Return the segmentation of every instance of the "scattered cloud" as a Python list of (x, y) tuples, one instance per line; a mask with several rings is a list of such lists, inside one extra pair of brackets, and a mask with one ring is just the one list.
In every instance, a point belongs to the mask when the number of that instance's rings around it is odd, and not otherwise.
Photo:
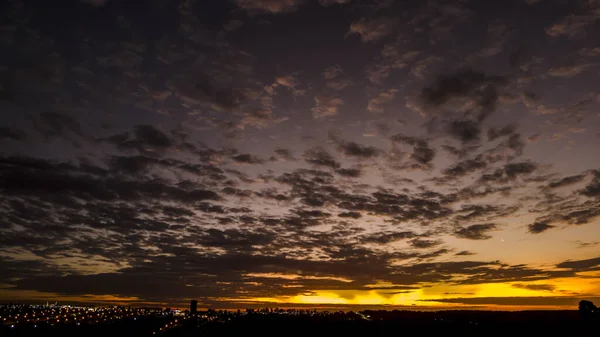
[(571, 186), (569, 185), (575, 184), (582, 181), (585, 177), (585, 175), (574, 175), (576, 176), (571, 176), (562, 178), (558, 180), (551, 181), (548, 185), (549, 188), (558, 188), (566, 186)]
[(362, 145), (352, 141), (346, 141), (342, 139), (338, 136), (334, 134), (330, 134), (330, 138), (332, 138), (337, 145), (337, 149), (345, 156), (350, 157), (360, 158), (364, 159), (376, 157), (381, 154), (381, 150), (375, 147)]
[(587, 64), (581, 64), (577, 65), (567, 66), (553, 68), (548, 71), (548, 75), (555, 77), (572, 77), (580, 74), (585, 71), (591, 67), (591, 65)]
[(421, 107), (420, 111), (432, 119), (430, 125), (440, 124), (439, 128), (451, 137), (464, 143), (479, 141), (482, 127), (481, 125), (496, 109), (499, 99), (500, 90), (506, 86), (507, 80), (503, 77), (490, 75), (468, 68), (449, 74), (439, 76), (434, 83), (422, 89), (419, 96)]
[(579, 240), (575, 242), (577, 244), (577, 248), (585, 248), (594, 247), (598, 245), (600, 245), (600, 241), (585, 242)]
[(392, 89), (385, 91), (378, 94), (368, 102), (367, 110), (374, 113), (384, 113), (384, 107), (394, 100), (394, 96), (397, 91), (396, 89)]
[(556, 287), (552, 285), (548, 284), (524, 284), (519, 283), (511, 285), (516, 288), (523, 289), (538, 291), (545, 291), (552, 292), (554, 291)]
[(432, 300), (425, 300), (444, 303), (448, 303), (472, 305), (510, 306), (517, 306), (523, 303), (527, 303), (528, 306), (563, 306), (574, 307), (584, 298), (562, 296), (558, 297), (538, 297), (482, 297), (460, 298), (443, 298)]
[(396, 143), (405, 144), (413, 147), (413, 151), (410, 155), (410, 158), (420, 164), (426, 165), (430, 163), (434, 158), (436, 153), (434, 149), (431, 148), (426, 140), (404, 135), (402, 134), (398, 134), (391, 137), (391, 140)]
[(336, 169), (341, 166), (339, 162), (335, 160), (333, 156), (322, 148), (318, 147), (306, 151), (304, 154), (304, 158), (306, 162), (314, 165), (319, 166), (327, 167)]
[(327, 7), (330, 6), (338, 4), (346, 4), (351, 3), (352, 0), (319, 0), (319, 3), (322, 5)]
[(21, 141), (26, 140), (28, 136), (26, 132), (22, 130), (14, 128), (6, 127), (0, 127), (0, 141), (4, 139), (4, 140), (8, 140)]
[(414, 239), (410, 241), (411, 246), (415, 248), (421, 249), (430, 248), (440, 245), (441, 243), (440, 241), (432, 240), (418, 239)]
[(575, 271), (580, 271), (599, 270), (600, 266), (600, 257), (596, 258), (581, 260), (573, 260), (567, 261), (557, 264), (557, 268), (564, 268), (571, 269)]
[(239, 163), (252, 164), (260, 164), (264, 163), (264, 160), (255, 156), (248, 154), (240, 154), (238, 155), (232, 157), (232, 158), (235, 162)]
[(543, 222), (536, 222), (527, 226), (530, 233), (534, 234), (538, 234), (546, 231), (550, 229), (556, 227)]
[(312, 109), (313, 116), (318, 119), (323, 118), (335, 116), (337, 115), (340, 107), (344, 104), (344, 100), (338, 97), (333, 96), (325, 94), (318, 95), (314, 97), (315, 105)]
[(274, 14), (290, 12), (296, 10), (298, 6), (302, 4), (304, 0), (235, 0), (236, 5), (243, 9), (247, 10), (252, 12), (253, 11), (261, 13), (269, 13)]
[[(84, 1), (72, 3), (99, 20), (77, 20), (71, 30), (46, 30), (44, 22), (30, 18), (43, 3), (15, 2), (0, 35), (0, 42), (9, 53), (0, 62), (0, 218), (0, 283), (11, 286), (4, 291), (36, 290), (61, 296), (109, 295), (180, 306), (193, 297), (210, 307), (233, 307), (267, 297), (279, 301), (315, 296), (327, 302), (321, 291), (342, 294), (343, 301), (364, 301), (361, 292), (381, 293), (384, 303), (410, 291), (413, 305), (574, 305), (577, 295), (562, 288), (562, 279), (581, 284), (581, 294), (597, 295), (588, 280), (599, 271), (597, 222), (600, 217), (600, 164), (596, 152), (599, 96), (585, 80), (597, 69), (598, 48), (589, 37), (598, 18), (596, 1), (564, 2), (564, 14), (553, 15), (545, 1), (516, 1), (513, 9), (539, 16), (529, 22), (543, 34), (537, 42), (545, 49), (519, 47), (518, 21), (507, 11), (482, 12), (468, 0), (451, 3), (331, 0), (234, 0), (220, 7), (217, 21), (204, 20), (215, 8), (206, 1), (183, 1), (174, 7), (164, 2), (138, 2), (139, 11), (124, 10), (125, 1)], [(502, 260), (491, 237), (514, 239), (511, 234), (555, 236), (554, 227), (569, 233), (551, 245), (538, 245), (540, 264)], [(487, 287), (504, 287), (505, 295), (531, 293), (547, 297), (481, 298)], [(86, 51), (73, 59), (55, 41), (72, 41)], [(141, 19), (165, 28), (155, 37), (137, 24)], [(328, 29), (298, 25), (317, 17)], [(529, 245), (513, 245), (514, 256), (526, 256)], [(418, 301), (429, 291), (443, 295), (432, 302)], [(463, 29), (483, 32), (480, 39), (464, 38)], [(106, 34), (116, 29), (127, 34)]]
[(374, 19), (362, 18), (352, 23), (347, 34), (358, 34), (361, 40), (366, 43), (375, 42), (392, 34), (397, 26), (398, 20), (390, 17), (379, 17)]
[(497, 229), (497, 225), (490, 223), (486, 224), (480, 224), (472, 225), (458, 229), (454, 232), (457, 237), (471, 240), (487, 240), (492, 237), (487, 233), (496, 229)]
[[(571, 38), (579, 38), (585, 36), (587, 28), (595, 22), (599, 18), (593, 13), (577, 14), (571, 13), (546, 28), (546, 32), (549, 36), (557, 38), (563, 36)], [(591, 0), (590, 3), (594, 3)]]

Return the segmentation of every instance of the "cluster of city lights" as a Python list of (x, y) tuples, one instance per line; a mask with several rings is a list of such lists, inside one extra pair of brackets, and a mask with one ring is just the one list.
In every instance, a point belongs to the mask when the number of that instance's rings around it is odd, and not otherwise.
[(340, 314), (340, 312), (333, 312), (309, 310), (267, 308), (261, 309), (251, 309), (231, 311), (219, 310), (195, 311), (186, 310), (154, 308), (136, 308), (117, 306), (108, 307), (86, 306), (56, 305), (0, 305), (0, 327), (11, 329), (34, 329), (54, 327), (82, 327), (100, 324), (116, 324), (126, 322), (137, 324), (142, 324), (150, 319), (154, 328), (153, 335), (159, 335), (178, 327), (191, 323), (199, 328), (202, 324), (213, 322), (226, 322), (240, 316), (251, 315), (295, 315), (322, 316)]
[(94, 307), (62, 305), (40, 305), (36, 306), (30, 305), (5, 305), (0, 307), (0, 321), (3, 326), (13, 329), (24, 327), (38, 328), (44, 326), (54, 326), (60, 324), (80, 325), (109, 324), (127, 319), (136, 320), (140, 317), (151, 316), (181, 315), (180, 311), (172, 311), (166, 312), (161, 309), (133, 308), (117, 307)]

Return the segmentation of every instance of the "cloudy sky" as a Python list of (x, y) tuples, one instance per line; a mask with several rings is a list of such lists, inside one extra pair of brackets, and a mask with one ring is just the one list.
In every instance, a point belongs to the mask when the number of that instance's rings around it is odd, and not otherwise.
[(0, 12), (0, 160), (0, 301), (46, 301), (180, 305), (197, 298), (202, 307), (231, 308), (254, 306), (391, 306), (415, 308), (573, 308), (580, 299), (600, 299), (600, 0), (421, 1), (363, 0), (63, 0), (59, 2), (10, 0), (0, 7)]

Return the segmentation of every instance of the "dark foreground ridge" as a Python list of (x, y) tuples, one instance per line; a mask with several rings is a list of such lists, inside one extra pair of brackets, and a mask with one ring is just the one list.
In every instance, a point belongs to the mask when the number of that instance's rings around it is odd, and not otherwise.
[(545, 336), (558, 336), (585, 337), (600, 336), (600, 312), (592, 302), (581, 300), (578, 311), (524, 311), (514, 312), (492, 311), (440, 311), (436, 312), (368, 310), (358, 312), (267, 309), (239, 311), (199, 311), (193, 314), (188, 311), (165, 309), (113, 307), (108, 308), (59, 306), (30, 306), (20, 305), (2, 306), (0, 312), (3, 324), (0, 335), (5, 336), (205, 336), (317, 336)]

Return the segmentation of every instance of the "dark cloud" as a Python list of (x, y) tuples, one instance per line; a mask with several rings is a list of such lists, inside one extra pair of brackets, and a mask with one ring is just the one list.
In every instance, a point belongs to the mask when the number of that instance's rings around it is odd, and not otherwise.
[(500, 183), (504, 184), (514, 180), (521, 176), (529, 175), (537, 169), (537, 165), (533, 163), (527, 162), (523, 162), (521, 163), (513, 163), (507, 164), (503, 167), (496, 170), (490, 174), (484, 174), (481, 178), (482, 182), (488, 182)]
[[(245, 60), (245, 56), (241, 54), (235, 53), (211, 63), (212, 68), (207, 69), (203, 68), (197, 68), (178, 73), (174, 73), (166, 84), (167, 88), (174, 92), (186, 105), (199, 106), (217, 111), (226, 112), (231, 112), (235, 111), (254, 99), (253, 90), (246, 88), (240, 87), (237, 81), (243, 81), (244, 76), (248, 76), (248, 70), (244, 66)], [(250, 117), (268, 118), (268, 115), (257, 113), (260, 110), (254, 110)], [(207, 40), (206, 44), (211, 44)]]
[(579, 248), (583, 248), (594, 247), (598, 245), (600, 245), (600, 241), (585, 242), (578, 240), (577, 239), (576, 243), (578, 247)]
[(236, 5), (250, 12), (275, 14), (280, 13), (290, 12), (296, 10), (297, 7), (305, 1), (303, 0), (235, 0)]
[(565, 261), (556, 265), (557, 268), (562, 268), (571, 269), (575, 271), (583, 271), (600, 270), (600, 257), (597, 258), (594, 258), (582, 260)]
[(422, 249), (427, 248), (431, 248), (437, 246), (441, 244), (441, 242), (436, 240), (435, 240), (415, 239), (414, 239), (410, 241), (410, 243), (412, 247)]
[(253, 250), (252, 246), (258, 246), (267, 245), (273, 242), (276, 237), (275, 233), (267, 230), (249, 231), (238, 229), (228, 229), (224, 230), (214, 229), (208, 229), (202, 234), (198, 240), (199, 243), (206, 247), (215, 247), (232, 251), (246, 251)]
[(157, 164), (161, 164), (161, 162), (152, 158), (141, 156), (115, 156), (109, 159), (109, 165), (114, 171), (121, 172), (131, 174), (141, 173), (147, 170), (152, 166)]
[(447, 127), (447, 131), (449, 135), (465, 143), (479, 140), (481, 131), (479, 123), (477, 121), (467, 120), (454, 120), (449, 123)]
[[(513, 280), (520, 280), (525, 277), (531, 280), (546, 279), (550, 277), (547, 272), (522, 266), (509, 266), (503, 265), (497, 262), (467, 261), (455, 262), (435, 262), (419, 263), (401, 267), (398, 271), (399, 273), (397, 277), (390, 277), (397, 283), (402, 284), (407, 281), (414, 282), (422, 282), (426, 280), (437, 282), (451, 280), (451, 275), (460, 274), (465, 275), (465, 279), (461, 280), (458, 284), (473, 284), (493, 282), (505, 282)], [(430, 273), (431, 270), (436, 270), (435, 274)], [(564, 275), (571, 274), (570, 273), (564, 273)]]
[(329, 138), (335, 142), (337, 146), (337, 150), (346, 156), (351, 157), (362, 159), (365, 159), (377, 157), (381, 152), (381, 150), (375, 147), (362, 145), (352, 141), (347, 141), (341, 138), (339, 134), (335, 132), (329, 132)]
[(481, 146), (481, 144), (464, 144), (459, 148), (457, 147), (444, 144), (445, 145), (441, 145), (441, 148), (449, 153), (454, 156), (459, 158), (463, 158), (472, 153), (478, 150)]
[(255, 194), (263, 198), (276, 200), (279, 201), (286, 201), (290, 198), (288, 196), (279, 192), (278, 190), (274, 189), (268, 189), (261, 191)]
[[(348, 289), (356, 289), (362, 285), (370, 284), (376, 280), (388, 280), (398, 285), (394, 289), (413, 287), (418, 283), (447, 281), (457, 274), (464, 275), (466, 283), (490, 281), (499, 282), (520, 277), (540, 278), (543, 271), (514, 266), (501, 265), (497, 262), (455, 262), (417, 263), (391, 268), (386, 264), (388, 259), (405, 259), (420, 256), (424, 258), (436, 257), (449, 252), (443, 249), (429, 254), (379, 254), (344, 244), (348, 231), (333, 231), (329, 233), (306, 235), (302, 240), (304, 244), (296, 248), (302, 251), (307, 247), (320, 247), (337, 259), (333, 261), (314, 261), (283, 256), (276, 253), (281, 236), (267, 229), (208, 229), (196, 231), (194, 244), (229, 250), (226, 254), (199, 254), (195, 249), (179, 244), (179, 238), (165, 234), (154, 237), (150, 243), (169, 255), (155, 256), (149, 261), (136, 261), (134, 266), (122, 269), (119, 273), (105, 273), (93, 275), (40, 275), (15, 282), (19, 289), (33, 289), (64, 294), (78, 294), (82, 293), (99, 294), (113, 293), (125, 296), (137, 296), (150, 300), (157, 300), (164, 296), (187, 298), (191, 291), (196, 298), (210, 298), (248, 293), (242, 283), (254, 281), (260, 283), (248, 296), (264, 297), (296, 293), (282, 286), (292, 283), (314, 289), (343, 289), (345, 283), (321, 281), (275, 279), (273, 283), (259, 276), (247, 276), (248, 274), (267, 273), (295, 274), (298, 269), (305, 276), (327, 276), (348, 278), (353, 280)], [(414, 237), (409, 231), (377, 236), (364, 236), (364, 242), (379, 244)], [(263, 247), (264, 255), (251, 255), (254, 246)], [(218, 287), (214, 281), (230, 282), (229, 287)], [(192, 289), (186, 288), (186, 284), (195, 284)], [(143, 282), (151, 275), (152, 282)], [(140, 248), (132, 248), (132, 255)], [(165, 283), (169, 285), (169, 289), (164, 288)]]
[[(208, 213), (212, 213), (223, 214), (227, 213), (226, 209), (220, 205), (216, 205), (204, 202), (203, 202), (196, 204), (194, 208), (197, 210)], [(191, 211), (178, 209), (177, 211), (181, 214), (194, 215), (189, 213)], [(235, 211), (232, 209), (229, 210), (233, 213)]]
[[(471, 69), (461, 69), (452, 74), (440, 75), (433, 84), (422, 89), (419, 98), (424, 109), (430, 116), (434, 117), (429, 123), (441, 123), (443, 130), (450, 136), (460, 141), (464, 144), (479, 141), (482, 130), (482, 122), (495, 111), (499, 100), (499, 91), (508, 83), (504, 77), (490, 75)], [(465, 110), (459, 110), (449, 115), (449, 111), (456, 110), (456, 104), (471, 106)], [(442, 120), (436, 121), (435, 117), (443, 118)]]
[(358, 34), (363, 42), (367, 43), (377, 41), (391, 34), (395, 29), (397, 25), (397, 19), (391, 17), (387, 17), (372, 18), (362, 18), (352, 23), (349, 30), (348, 34)]
[(344, 155), (353, 157), (362, 158), (371, 158), (380, 154), (380, 150), (374, 147), (364, 146), (354, 142), (343, 142), (338, 144), (338, 148)]
[(500, 145), (504, 145), (513, 150), (517, 156), (521, 156), (525, 147), (525, 143), (522, 141), (521, 136), (520, 134), (514, 134), (510, 135), (507, 141)]
[(155, 150), (162, 151), (172, 147), (174, 144), (173, 140), (166, 134), (162, 131), (150, 125), (139, 125), (134, 128), (133, 133), (126, 133), (116, 134), (108, 138), (107, 141), (115, 145), (119, 148), (124, 150), (131, 149), (135, 149), (142, 153), (147, 153)]
[(336, 192), (328, 196), (331, 203), (336, 203), (338, 207), (351, 211), (363, 211), (382, 216), (390, 216), (397, 220), (402, 221), (414, 220), (425, 221), (441, 218), (451, 213), (449, 209), (441, 205), (439, 201), (416, 197), (417, 198), (411, 198), (406, 195), (381, 192), (376, 192), (369, 196), (341, 194)]
[(357, 219), (362, 217), (362, 214), (359, 212), (341, 212), (343, 213), (339, 213), (338, 216), (344, 218), (352, 218)]
[(547, 284), (524, 284), (519, 283), (511, 285), (516, 288), (523, 289), (538, 291), (547, 291), (551, 292), (555, 290), (557, 288), (553, 285)]
[(539, 209), (541, 216), (536, 219), (536, 223), (548, 224), (556, 222), (577, 225), (587, 224), (600, 216), (600, 202), (593, 199), (583, 201), (557, 197), (553, 199), (551, 198), (541, 204), (546, 206)]
[(279, 148), (275, 150), (275, 153), (281, 157), (287, 160), (293, 160), (295, 159), (292, 154), (290, 150), (281, 148)]
[(392, 294), (390, 295), (397, 294), (407, 294), (415, 292), (415, 290), (406, 290), (402, 291), (397, 291), (386, 293), (387, 294)]
[(340, 163), (335, 160), (333, 156), (323, 149), (318, 147), (306, 151), (304, 154), (305, 161), (311, 164), (318, 166), (322, 166), (331, 168), (336, 169), (340, 167)]
[(343, 4), (352, 3), (350, 2), (354, 0), (321, 0), (317, 1), (323, 6), (331, 6), (337, 4)]
[(313, 210), (299, 209), (294, 211), (294, 213), (301, 217), (306, 218), (314, 218), (329, 217), (330, 215), (331, 214), (318, 210)]
[(413, 151), (410, 158), (421, 164), (429, 164), (434, 158), (436, 153), (434, 149), (431, 148), (426, 140), (404, 135), (402, 134), (397, 134), (390, 138), (393, 142), (398, 143), (405, 144), (409, 145), (413, 147)]
[(240, 154), (238, 155), (232, 157), (232, 158), (235, 162), (249, 164), (260, 164), (264, 163), (264, 159), (248, 154)]
[(485, 169), (488, 164), (480, 154), (475, 158), (462, 161), (455, 164), (454, 165), (443, 170), (443, 173), (447, 176), (454, 178), (462, 177), (474, 172)]
[[(56, 163), (25, 158), (3, 158), (0, 162), (0, 175), (1, 187), (6, 193), (26, 196), (47, 195), (55, 195), (76, 196), (88, 200), (110, 201), (123, 200), (163, 199), (168, 198), (182, 202), (188, 202), (204, 200), (220, 200), (219, 195), (212, 191), (201, 188), (192, 184), (188, 187), (180, 187), (156, 180), (141, 180), (137, 181), (107, 176), (104, 169), (83, 166), (79, 167), (66, 163)], [(138, 170), (144, 166), (137, 162), (125, 164), (128, 170)]]
[(497, 128), (491, 127), (493, 128), (488, 129), (488, 141), (492, 141), (500, 137), (508, 136), (514, 133), (516, 129), (516, 125), (512, 124), (501, 128)]
[[(33, 287), (43, 290), (68, 294), (77, 294), (87, 289), (91, 294), (117, 293), (157, 300), (162, 297), (184, 298), (187, 293), (196, 298), (212, 298), (224, 296), (234, 296), (244, 293), (248, 296), (272, 296), (294, 294), (295, 289), (288, 293), (281, 285), (298, 284), (315, 289), (326, 289), (330, 287), (344, 285), (338, 281), (290, 280), (262, 278), (258, 276), (248, 276), (253, 273), (294, 273), (292, 268), (303, 270), (303, 275), (314, 276), (345, 275), (337, 273), (342, 270), (327, 263), (314, 262), (291, 259), (287, 259), (290, 264), (286, 266), (284, 257), (264, 257), (233, 254), (217, 258), (195, 257), (190, 254), (190, 249), (181, 249), (179, 258), (164, 258), (154, 262), (142, 263), (135, 267), (126, 269), (123, 273), (107, 273), (92, 275), (69, 275), (61, 277), (38, 277), (34, 282), (23, 280), (18, 282), (18, 288), (25, 289)], [(380, 273), (379, 266), (370, 266), (365, 262), (354, 261), (373, 273)], [(197, 262), (197, 268), (179, 268), (184, 262)], [(257, 282), (260, 286), (245, 287), (246, 282)], [(229, 286), (224, 287), (216, 282), (229, 282)], [(222, 235), (217, 233), (216, 239), (221, 241)], [(150, 281), (142, 280), (153, 274)], [(169, 265), (171, 270), (165, 270), (164, 265)], [(194, 284), (191, 289), (185, 284)], [(158, 267), (161, 262), (164, 268)], [(178, 276), (173, 278), (175, 271)], [(345, 268), (349, 264), (343, 263)], [(249, 242), (242, 241), (244, 245)], [(169, 288), (164, 288), (165, 283)]]
[(556, 226), (549, 225), (548, 223), (540, 222), (535, 222), (535, 223), (528, 225), (528, 231), (533, 234), (538, 234), (548, 230), (555, 227)]
[(422, 164), (426, 164), (430, 162), (434, 159), (435, 155), (435, 150), (432, 149), (428, 147), (425, 147), (415, 146), (411, 158)]
[(42, 113), (39, 115), (39, 119), (32, 117), (34, 128), (46, 138), (58, 137), (65, 138), (69, 138), (70, 135), (74, 135), (82, 137), (84, 136), (79, 121), (74, 117), (62, 112), (51, 111)]
[(9, 140), (22, 141), (27, 139), (27, 133), (24, 131), (19, 129), (8, 127), (0, 127), (0, 140), (5, 139)]
[(428, 301), (460, 304), (477, 305), (514, 306), (522, 305), (525, 303), (529, 306), (564, 306), (575, 307), (584, 298), (570, 297), (561, 296), (563, 297), (484, 297), (462, 298), (443, 298), (431, 300), (424, 300)]
[(468, 239), (473, 240), (486, 240), (492, 237), (486, 233), (497, 229), (497, 225), (490, 223), (486, 224), (480, 224), (472, 225), (455, 230), (455, 235), (460, 238)]
[(153, 126), (149, 125), (139, 125), (135, 127), (134, 132), (135, 140), (141, 143), (157, 148), (166, 148), (172, 145), (171, 139), (164, 133), (158, 129)]
[(585, 189), (581, 191), (582, 194), (588, 197), (600, 197), (600, 170), (594, 170), (592, 176), (592, 181), (587, 185)]
[(454, 255), (459, 256), (469, 256), (474, 255), (476, 254), (468, 251), (461, 251), (457, 253)]
[[(414, 238), (416, 235), (412, 232), (387, 232), (383, 233), (373, 234), (362, 236), (360, 239), (361, 243), (387, 244), (391, 242), (399, 241), (400, 240)], [(411, 245), (416, 248), (429, 248), (435, 246), (440, 243), (425, 241), (411, 241)]]
[(553, 188), (557, 188), (570, 185), (575, 184), (581, 181), (585, 178), (585, 175), (574, 175), (576, 176), (571, 176), (562, 178), (558, 180), (553, 181), (548, 184), (548, 187)]
[(455, 220), (461, 222), (478, 220), (479, 219), (490, 219), (495, 218), (504, 217), (513, 213), (518, 210), (519, 206), (506, 206), (500, 205), (496, 206), (488, 205), (466, 204), (461, 206), (460, 210), (457, 210), (456, 213)]
[(342, 169), (337, 169), (336, 172), (337, 173), (342, 176), (354, 178), (357, 178), (361, 176), (362, 175), (362, 171), (360, 169), (352, 168), (340, 168)]
[(36, 274), (40, 276), (47, 276), (52, 275), (54, 270), (47, 264), (41, 261), (31, 260), (18, 260), (10, 257), (0, 256), (0, 262), (2, 265), (3, 272), (0, 275), (0, 281), (5, 282), (10, 282), (17, 278), (22, 277), (22, 273), (32, 273)]
[(468, 97), (474, 100), (480, 108), (485, 109), (477, 119), (482, 120), (488, 112), (494, 108), (498, 98), (496, 91), (497, 87), (506, 83), (506, 79), (500, 76), (493, 76), (471, 69), (464, 69), (448, 75), (441, 75), (437, 79), (431, 86), (423, 88), (420, 94), (421, 101), (428, 106), (438, 107), (455, 98), (461, 98)]

